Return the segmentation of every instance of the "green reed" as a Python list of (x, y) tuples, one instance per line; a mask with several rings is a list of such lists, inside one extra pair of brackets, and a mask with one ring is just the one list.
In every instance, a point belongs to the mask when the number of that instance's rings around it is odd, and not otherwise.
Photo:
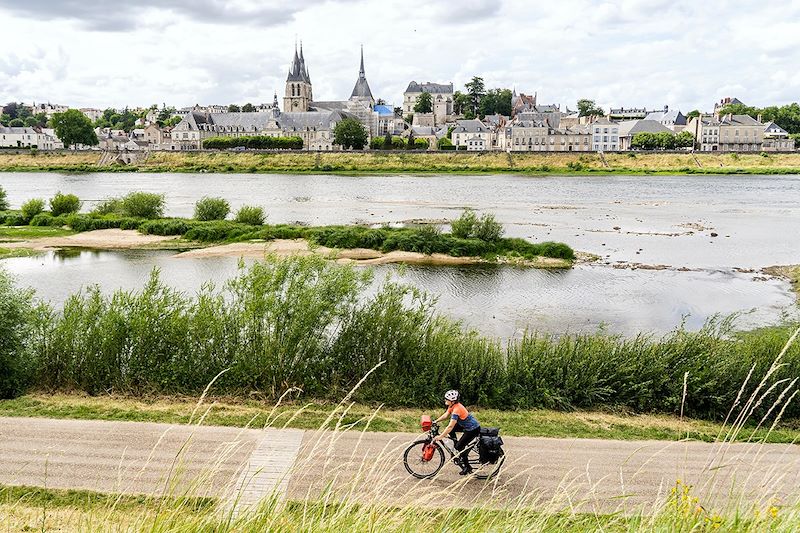
[[(0, 345), (3, 375), (15, 374), (7, 396), (32, 388), (134, 394), (202, 392), (219, 372), (228, 369), (215, 384), (216, 392), (274, 398), (293, 386), (303, 390), (305, 397), (327, 399), (338, 398), (379, 362), (384, 362), (357, 392), (357, 400), (397, 406), (438, 406), (442, 389), (459, 388), (469, 404), (500, 408), (575, 408), (620, 407), (639, 412), (680, 413), (699, 418), (723, 418), (751, 369), (762, 376), (791, 334), (791, 323), (749, 332), (734, 332), (731, 320), (711, 321), (698, 332), (679, 329), (662, 336), (646, 335), (627, 337), (605, 333), (550, 335), (532, 332), (519, 339), (503, 343), (480, 335), (437, 313), (433, 297), (412, 287), (386, 282), (376, 291), (370, 288), (371, 272), (313, 257), (271, 259), (241, 268), (237, 276), (218, 288), (208, 283), (195, 294), (182, 293), (163, 284), (156, 270), (140, 290), (103, 295), (97, 286), (71, 296), (59, 311), (33, 302), (7, 281), (0, 283), (0, 301), (17, 303), (0, 307), (2, 323), (13, 343)], [(800, 376), (800, 347), (793, 345), (768, 383)], [(800, 408), (790, 404), (784, 416), (800, 417)], [(749, 394), (757, 384), (749, 383), (744, 392)]]

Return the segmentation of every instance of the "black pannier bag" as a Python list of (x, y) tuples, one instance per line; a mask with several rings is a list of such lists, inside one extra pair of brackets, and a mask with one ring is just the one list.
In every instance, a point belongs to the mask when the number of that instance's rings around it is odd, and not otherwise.
[(503, 441), (499, 434), (499, 428), (481, 428), (478, 446), (479, 459), (482, 464), (492, 463), (493, 465), (501, 457)]

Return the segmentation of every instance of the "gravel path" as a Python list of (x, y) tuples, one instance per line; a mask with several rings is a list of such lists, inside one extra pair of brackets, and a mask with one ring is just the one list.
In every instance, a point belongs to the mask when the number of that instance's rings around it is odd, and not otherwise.
[(402, 464), (402, 449), (418, 435), (396, 433), (318, 432), (291, 430), (261, 430), (143, 423), (15, 418), (0, 418), (0, 483), (95, 490), (104, 492), (159, 493), (192, 489), (195, 494), (228, 496), (234, 486), (249, 502), (276, 489), (293, 499), (321, 493), (326, 483), (365, 502), (429, 505), (471, 505), (478, 503), (496, 505), (519, 500), (553, 508), (592, 511), (652, 509), (655, 502), (665, 499), (678, 480), (691, 485), (701, 505), (719, 508), (742, 499), (745, 503), (786, 504), (793, 502), (800, 482), (800, 446), (741, 444), (730, 445), (693, 442), (626, 441), (505, 437), (507, 460), (498, 479), (489, 483), (459, 477), (455, 466), (447, 463), (437, 479), (418, 481), (407, 474)]

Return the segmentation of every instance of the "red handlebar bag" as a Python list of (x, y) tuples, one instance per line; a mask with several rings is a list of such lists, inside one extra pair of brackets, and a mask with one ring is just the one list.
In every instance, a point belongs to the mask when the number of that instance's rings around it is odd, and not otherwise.
[(435, 445), (431, 444), (424, 444), (422, 452), (422, 457), (423, 461), (427, 462), (431, 460), (435, 451)]
[(428, 431), (431, 429), (432, 423), (431, 417), (428, 415), (423, 415), (421, 418), (421, 426), (423, 431)]

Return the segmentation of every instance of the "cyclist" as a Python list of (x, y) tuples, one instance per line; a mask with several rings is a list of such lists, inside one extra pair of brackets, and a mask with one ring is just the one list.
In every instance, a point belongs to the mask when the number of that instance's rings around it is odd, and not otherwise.
[[(437, 423), (445, 419), (450, 418), (449, 424), (439, 435), (434, 438), (434, 441), (439, 441), (449, 436), (454, 442), (454, 446), (457, 453), (455, 460), (461, 468), (460, 475), (467, 475), (471, 473), (472, 469), (468, 461), (466, 456), (461, 457), (461, 453), (471, 441), (479, 436), (480, 430), (480, 425), (474, 416), (461, 404), (458, 390), (449, 390), (444, 394), (444, 399), (447, 410), (434, 421)], [(457, 440), (455, 434), (456, 430), (462, 432), (461, 437)]]

